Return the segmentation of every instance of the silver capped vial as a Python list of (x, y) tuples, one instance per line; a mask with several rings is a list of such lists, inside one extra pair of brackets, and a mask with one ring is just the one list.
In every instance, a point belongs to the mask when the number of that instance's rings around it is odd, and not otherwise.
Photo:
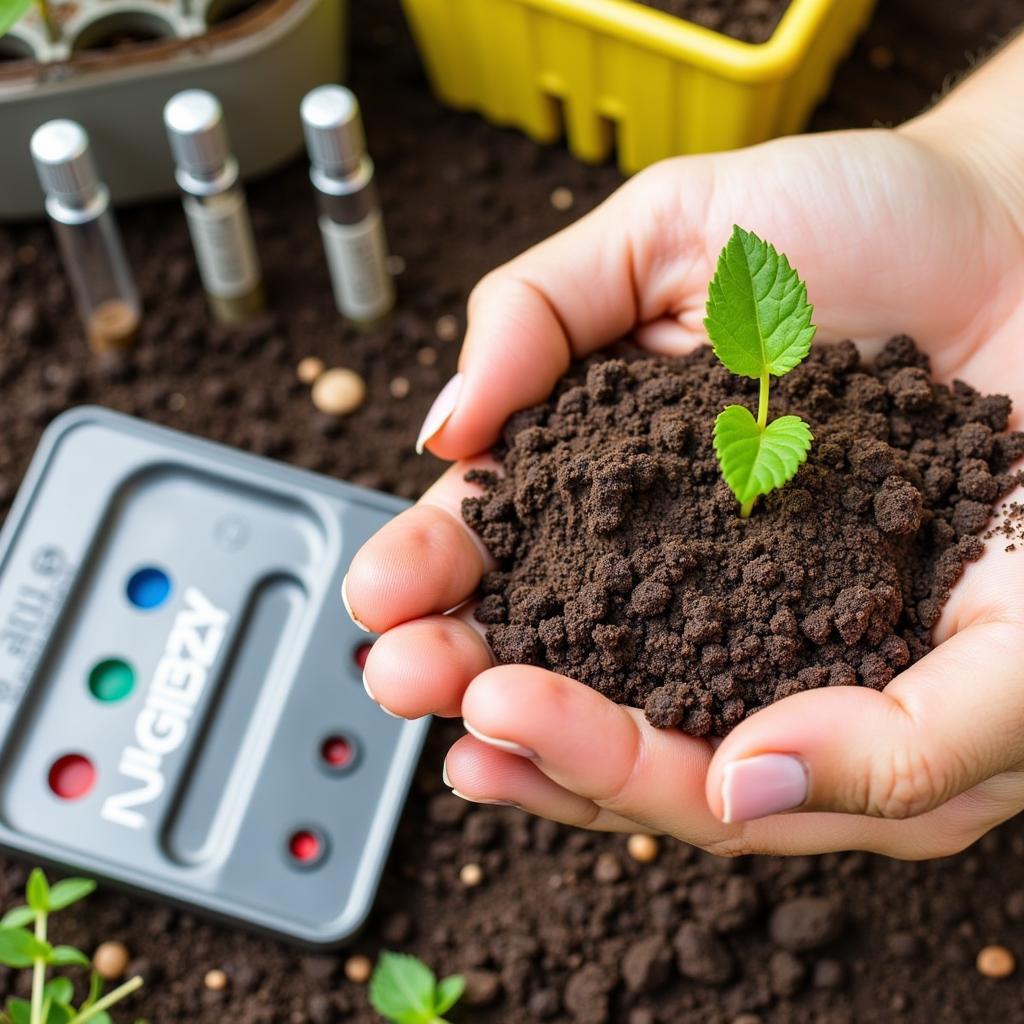
[(111, 210), (109, 192), (97, 173), (85, 128), (73, 120), (59, 119), (43, 123), (31, 137), (30, 150), (45, 197), (45, 205), (57, 240), (65, 268), (89, 344), (96, 352), (125, 348), (134, 342), (140, 322), (140, 305), (137, 290)]
[(190, 89), (175, 94), (164, 107), (164, 121), (176, 169), (175, 176), (180, 190), (202, 282), (215, 317), (222, 323), (240, 323), (262, 310), (264, 303), (261, 272), (244, 192), (239, 182), (239, 169), (229, 145), (221, 104), (213, 94), (204, 90)]
[(301, 102), (300, 113), (311, 167), (310, 176), (317, 196), (319, 225), (325, 248), (336, 306), (341, 314), (357, 324), (370, 325), (388, 314), (395, 304), (394, 284), (387, 265), (388, 255), (382, 216), (375, 186), (373, 164), (367, 152), (359, 104), (353, 92), (339, 85), (324, 85), (311, 90)]

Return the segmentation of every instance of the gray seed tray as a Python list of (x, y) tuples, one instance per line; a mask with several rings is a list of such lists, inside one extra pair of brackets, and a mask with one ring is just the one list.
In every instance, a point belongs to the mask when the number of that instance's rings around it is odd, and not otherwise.
[(224, 107), (229, 133), (244, 176), (260, 175), (294, 156), (302, 147), (298, 109), (302, 96), (316, 85), (340, 80), (344, 74), (347, 0), (50, 0), (58, 33), (52, 40), (35, 4), (0, 42), (0, 220), (42, 214), (42, 197), (29, 156), (29, 139), (36, 126), (52, 118), (65, 117), (80, 121), (90, 133), (98, 165), (116, 201), (132, 201), (174, 193), (174, 178), (161, 112), (167, 98), (183, 88), (205, 88), (217, 94)]
[(369, 639), (346, 618), (338, 593), (353, 552), (405, 502), (93, 407), (65, 413), (47, 431), (0, 535), (0, 845), (32, 859), (50, 862), (310, 944), (337, 944), (361, 925), (371, 905), (428, 724), (390, 718), (364, 695), (360, 667)]

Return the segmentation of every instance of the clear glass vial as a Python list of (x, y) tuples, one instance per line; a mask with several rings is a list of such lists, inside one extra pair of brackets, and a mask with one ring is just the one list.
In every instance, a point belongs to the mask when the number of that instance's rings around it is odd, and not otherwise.
[(218, 321), (229, 324), (245, 321), (265, 308), (261, 272), (244, 192), (239, 182), (239, 166), (229, 147), (221, 104), (213, 94), (203, 90), (191, 89), (176, 93), (164, 107), (164, 121), (176, 166), (176, 175), (203, 285), (213, 313)]
[(99, 178), (91, 155), (88, 136), (83, 127), (70, 119), (48, 121), (35, 130), (30, 142), (30, 150), (45, 197), (46, 210), (51, 220), (74, 296), (90, 346), (97, 351), (109, 351), (129, 347), (135, 340), (140, 322), (141, 310), (137, 291), (111, 210), (109, 191)]
[(374, 166), (367, 154), (359, 103), (351, 91), (339, 85), (323, 85), (310, 91), (299, 107), (311, 165), (310, 177), (317, 196), (320, 229), (328, 262), (336, 305), (340, 313), (357, 324), (370, 325), (391, 312), (395, 301), (394, 283), (387, 266), (388, 252), (380, 207), (374, 182)]

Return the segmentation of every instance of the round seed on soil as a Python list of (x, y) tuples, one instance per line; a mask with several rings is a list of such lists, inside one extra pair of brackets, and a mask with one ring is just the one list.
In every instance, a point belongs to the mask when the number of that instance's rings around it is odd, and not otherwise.
[(365, 984), (371, 977), (373, 970), (373, 964), (366, 955), (357, 954), (350, 957), (344, 963), (344, 974), (349, 981), (358, 984)]
[(574, 194), (569, 188), (561, 186), (554, 189), (551, 193), (549, 198), (552, 207), (556, 210), (562, 212), (570, 210), (574, 204)]
[(594, 867), (594, 877), (597, 882), (607, 884), (617, 882), (622, 877), (622, 866), (618, 857), (613, 853), (605, 851), (597, 857)]
[(438, 339), (444, 342), (451, 342), (457, 339), (459, 332), (459, 327), (457, 318), (453, 315), (449, 314), (445, 314), (438, 318), (435, 325), (435, 332)]
[(350, 414), (358, 409), (363, 403), (366, 393), (366, 385), (362, 378), (352, 370), (341, 368), (333, 368), (326, 371), (317, 378), (313, 385), (311, 394), (313, 403), (318, 410), (328, 415), (340, 417)]
[(228, 986), (228, 976), (222, 969), (211, 969), (205, 975), (204, 980), (204, 984), (206, 988), (212, 991), (222, 991)]
[(992, 945), (981, 949), (977, 955), (976, 966), (979, 973), (988, 978), (997, 979), (1006, 978), (1015, 971), (1015, 958), (1012, 952), (1004, 946)]
[(627, 851), (634, 860), (640, 863), (651, 863), (657, 858), (659, 851), (659, 844), (655, 837), (644, 834), (632, 834), (627, 841)]
[(130, 958), (129, 951), (123, 943), (116, 941), (105, 941), (96, 948), (93, 957), (93, 965), (98, 974), (106, 980), (115, 980), (123, 976), (127, 968)]
[(308, 356), (301, 359), (297, 365), (296, 372), (296, 376), (301, 383), (308, 385), (312, 385), (316, 380), (325, 370), (325, 364), (320, 358), (312, 356)]
[(421, 366), (432, 366), (436, 364), (438, 357), (437, 349), (427, 346), (420, 349), (417, 353), (417, 360)]
[(394, 378), (390, 382), (389, 387), (392, 397), (399, 399), (407, 397), (411, 389), (411, 385), (408, 378), (399, 376)]
[(397, 276), (403, 273), (406, 268), (406, 263), (403, 257), (393, 254), (388, 256), (386, 263), (387, 270), (393, 276)]
[(476, 887), (483, 881), (483, 871), (479, 864), (473, 863), (467, 863), (461, 868), (459, 876), (463, 885), (467, 887)]

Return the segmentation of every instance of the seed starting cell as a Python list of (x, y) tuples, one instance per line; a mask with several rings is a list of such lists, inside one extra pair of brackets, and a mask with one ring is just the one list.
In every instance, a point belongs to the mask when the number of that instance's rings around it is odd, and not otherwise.
[(364, 541), (406, 504), (401, 501), (97, 408), (83, 408), (63, 415), (47, 430), (0, 537), (0, 846), (308, 943), (336, 944), (359, 927), (369, 910), (428, 725), (388, 717), (364, 694), (360, 677), (369, 639), (345, 616), (338, 593), (349, 561)]

